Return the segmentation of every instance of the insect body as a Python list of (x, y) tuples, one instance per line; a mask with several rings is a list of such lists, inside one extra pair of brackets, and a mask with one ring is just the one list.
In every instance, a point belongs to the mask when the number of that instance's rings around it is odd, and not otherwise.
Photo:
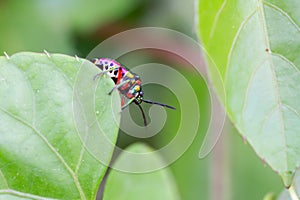
[[(96, 75), (95, 75), (94, 79), (102, 75), (107, 74), (114, 81), (115, 85), (108, 94), (110, 95), (116, 88), (123, 95), (122, 100), (122, 111), (133, 102), (139, 107), (141, 111), (143, 116), (144, 123), (145, 127), (147, 124), (144, 112), (140, 104), (143, 102), (151, 104), (154, 104), (165, 107), (176, 110), (171, 106), (157, 102), (152, 102), (154, 101), (144, 99), (143, 96), (144, 95), (142, 90), (141, 81), (139, 76), (133, 73), (123, 65), (116, 61), (112, 59), (106, 58), (96, 58), (91, 61), (103, 71)], [(125, 97), (130, 100), (125, 104)]]

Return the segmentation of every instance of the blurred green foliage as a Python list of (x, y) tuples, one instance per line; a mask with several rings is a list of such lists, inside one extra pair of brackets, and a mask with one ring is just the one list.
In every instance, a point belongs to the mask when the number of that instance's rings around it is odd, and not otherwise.
[[(195, 3), (191, 0), (186, 1), (176, 0), (152, 0), (141, 1), (133, 0), (97, 0), (67, 0), (63, 1), (55, 0), (30, 0), (26, 1), (10, 0), (0, 0), (0, 17), (1, 21), (0, 36), (0, 52), (6, 51), (9, 55), (21, 51), (33, 51), (40, 52), (45, 49), (50, 52), (78, 55), (84, 57), (102, 40), (121, 31), (142, 26), (160, 26), (175, 29), (195, 38), (193, 15)], [(132, 64), (133, 65), (140, 61), (151, 61), (162, 62), (174, 67), (184, 75), (197, 92), (201, 117), (198, 133), (193, 143), (180, 159), (171, 165), (171, 169), (178, 187), (181, 199), (186, 200), (212, 199), (215, 193), (226, 193), (223, 199), (238, 200), (254, 200), (263, 199), (266, 193), (271, 192), (278, 194), (281, 190), (282, 185), (276, 174), (259, 159), (248, 145), (244, 144), (241, 138), (231, 126), (217, 144), (223, 148), (221, 152), (213, 152), (204, 160), (198, 160), (198, 153), (208, 126), (210, 108), (207, 87), (201, 76), (189, 66), (177, 63), (170, 57), (161, 57), (154, 53), (141, 59), (137, 57)], [(180, 112), (168, 112), (167, 126), (155, 137), (143, 140), (151, 146), (158, 149), (175, 136), (171, 133), (176, 133), (177, 126), (173, 126), (180, 120)], [(175, 96), (166, 89), (155, 86), (146, 86), (145, 91), (148, 97), (156, 97), (161, 94), (162, 102), (167, 102), (171, 105), (179, 105)], [(118, 146), (123, 148), (139, 139), (133, 138), (121, 133), (118, 139)], [(212, 177), (215, 170), (219, 170), (218, 174), (224, 175), (218, 178), (222, 187), (228, 191), (223, 191), (213, 187), (216, 181)], [(222, 163), (216, 161), (220, 156), (224, 158)], [(136, 118), (137, 123), (142, 123), (141, 118)], [(132, 113), (138, 111), (132, 105)], [(215, 163), (220, 165), (215, 167)]]
[[(137, 174), (124, 172), (112, 169), (110, 172), (107, 180), (103, 199), (106, 200), (116, 199), (131, 200), (138, 200), (142, 199), (147, 200), (160, 199), (162, 200), (167, 199), (178, 200), (180, 199), (174, 179), (168, 167), (164, 168), (164, 169), (148, 173), (143, 173)], [(121, 153), (116, 163), (122, 160), (126, 161), (131, 158), (125, 152), (142, 153), (149, 153), (155, 150), (142, 143), (135, 143), (127, 147), (123, 153)], [(164, 164), (164, 160), (159, 156), (153, 156), (153, 158), (149, 161), (149, 165)], [(130, 164), (130, 166), (139, 166), (141, 163), (137, 160)], [(116, 188), (119, 190), (116, 193)], [(136, 168), (134, 167), (129, 169)]]
[(0, 36), (0, 50), (5, 51), (11, 54), (20, 51), (42, 51), (45, 49), (50, 52), (69, 53), (77, 53), (75, 46), (76, 42), (74, 38), (77, 34), (82, 34), (94, 31), (100, 26), (113, 22), (127, 15), (138, 4), (138, 0), (112, 0), (108, 1), (102, 0), (90, 0), (86, 1), (80, 0), (67, 0), (63, 1), (55, 0), (30, 0), (26, 1), (10, 0), (0, 0), (0, 7), (1, 10), (0, 15), (1, 23)]

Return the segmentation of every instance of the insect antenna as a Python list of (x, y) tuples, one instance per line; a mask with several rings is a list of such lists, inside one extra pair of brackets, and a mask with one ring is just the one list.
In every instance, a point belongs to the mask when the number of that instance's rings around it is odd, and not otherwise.
[(143, 117), (144, 123), (145, 128), (147, 126), (147, 122), (146, 119), (145, 114), (141, 106), (140, 105), (141, 104), (135, 104), (137, 105), (138, 105), (138, 106), (141, 111)]
[(176, 108), (168, 105), (157, 102), (152, 101), (150, 100), (142, 99), (142, 101), (149, 104), (153, 104), (158, 105), (164, 107), (170, 108), (171, 109), (176, 110)]

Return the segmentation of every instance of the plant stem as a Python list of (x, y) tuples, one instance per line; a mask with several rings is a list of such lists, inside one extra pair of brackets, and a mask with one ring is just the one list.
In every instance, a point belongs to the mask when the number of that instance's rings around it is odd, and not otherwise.
[(292, 184), (288, 190), (291, 198), (293, 200), (299, 200), (299, 198), (297, 194), (296, 190), (294, 186), (294, 184)]
[(230, 141), (229, 134), (232, 130), (232, 128), (231, 124), (227, 120), (225, 124), (225, 129), (224, 127), (223, 132), (218, 142), (214, 148), (212, 154), (211, 166), (210, 177), (211, 182), (210, 189), (211, 189), (210, 194), (210, 200), (227, 200), (232, 199), (231, 196), (231, 188), (230, 169), (229, 163), (228, 161), (230, 160), (229, 155), (229, 151)]

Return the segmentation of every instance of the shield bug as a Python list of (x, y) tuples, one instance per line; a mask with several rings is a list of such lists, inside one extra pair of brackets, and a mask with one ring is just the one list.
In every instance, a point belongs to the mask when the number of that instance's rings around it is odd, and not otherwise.
[[(116, 88), (122, 96), (121, 105), (121, 109), (123, 110), (133, 102), (138, 106), (141, 111), (143, 118), (145, 127), (147, 125), (146, 118), (143, 110), (140, 104), (143, 102), (150, 104), (153, 104), (172, 109), (176, 111), (176, 108), (159, 102), (155, 102), (150, 100), (144, 99), (143, 95), (144, 95), (142, 88), (141, 81), (140, 77), (136, 74), (132, 72), (126, 67), (115, 60), (107, 58), (95, 58), (91, 60), (96, 66), (103, 71), (94, 76), (94, 81), (98, 77), (105, 74), (107, 75), (114, 81), (115, 85), (109, 92), (109, 96)], [(125, 98), (129, 99), (125, 104)]]

